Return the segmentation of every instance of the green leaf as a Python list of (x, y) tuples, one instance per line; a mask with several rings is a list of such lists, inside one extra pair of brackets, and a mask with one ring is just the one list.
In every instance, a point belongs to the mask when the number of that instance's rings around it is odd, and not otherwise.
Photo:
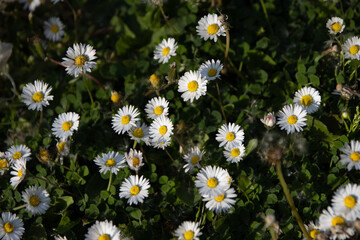
[(308, 79), (303, 73), (297, 72), (295, 76), (297, 80), (298, 83), (302, 86), (306, 85), (308, 83)]
[(56, 212), (61, 212), (65, 211), (68, 207), (74, 203), (73, 197), (71, 196), (60, 196), (62, 197), (57, 197), (55, 203), (54, 202), (54, 207), (53, 211)]
[(159, 183), (162, 184), (166, 184), (168, 181), (168, 177), (164, 175), (159, 178)]
[(142, 214), (140, 210), (138, 209), (135, 210), (130, 213), (130, 216), (134, 218), (135, 219), (139, 220), (141, 218)]
[(309, 75), (309, 79), (310, 81), (313, 85), (314, 86), (316, 87), (320, 85), (320, 79), (315, 75)]
[(299, 64), (298, 67), (298, 72), (301, 73), (305, 74), (306, 72), (306, 68), (304, 64)]
[(98, 216), (100, 212), (99, 211), (98, 207), (94, 204), (90, 204), (90, 207), (85, 210), (85, 213), (89, 218), (94, 219)]
[(274, 194), (270, 194), (267, 196), (266, 203), (269, 204), (273, 204), (277, 203), (278, 200), (276, 195)]
[(246, 156), (250, 154), (253, 150), (255, 150), (258, 144), (258, 141), (255, 137), (254, 139), (251, 139), (246, 147), (246, 150), (245, 154)]

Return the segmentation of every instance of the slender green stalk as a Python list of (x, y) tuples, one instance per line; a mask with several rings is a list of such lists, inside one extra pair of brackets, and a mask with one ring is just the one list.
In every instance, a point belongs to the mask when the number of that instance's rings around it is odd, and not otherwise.
[(92, 95), (90, 90), (86, 82), (86, 78), (87, 79), (85, 75), (86, 74), (83, 74), (83, 78), (85, 87), (87, 90), (90, 97), (91, 102), (91, 106), (94, 107), (94, 103)]
[(268, 14), (266, 8), (266, 7), (263, 0), (260, 0), (261, 5), (264, 13), (265, 17), (270, 29), (271, 35), (274, 35), (274, 33), (271, 25), (269, 19)]
[(74, 31), (75, 41), (76, 43), (78, 39), (77, 32), (77, 14), (75, 10), (72, 6), (70, 2), (68, 1), (66, 1), (67, 4), (71, 10), (73, 15), (74, 27)]
[(27, 204), (22, 204), (24, 205), (21, 205), (12, 209), (14, 211), (16, 211), (21, 209), (25, 207), (26, 207)]
[(358, 65), (358, 61), (359, 60), (355, 59), (355, 71), (354, 69), (355, 73), (355, 83), (357, 80), (357, 73)]
[(135, 140), (133, 145), (133, 149), (135, 149), (137, 144), (137, 140)]
[(227, 63), (228, 59), (229, 48), (230, 44), (230, 36), (228, 26), (226, 22), (224, 25), (224, 26), (226, 33), (226, 44), (224, 58), (225, 59), (224, 62)]
[(176, 36), (177, 34), (178, 36), (178, 33), (172, 25), (168, 20), (163, 8), (161, 4), (160, 3), (159, 7), (163, 17), (165, 21), (170, 28)]
[(311, 238), (305, 227), (303, 222), (296, 208), (294, 203), (287, 185), (285, 181), (284, 177), (282, 173), (281, 165), (281, 161), (277, 161), (276, 164), (276, 172), (279, 180), (284, 192), (286, 198), (289, 204), (293, 214), (295, 217), (299, 226), (302, 231), (304, 235), (307, 240), (310, 240)]
[(112, 177), (113, 175), (111, 171), (110, 172), (109, 182), (108, 185), (107, 190), (109, 193), (111, 185), (112, 181)]
[(42, 124), (43, 118), (43, 110), (41, 110), (40, 115), (39, 128), (39, 132)]
[(216, 88), (217, 86), (218, 99), (222, 114), (225, 122), (227, 122), (226, 117), (224, 110), (223, 104), (222, 103), (220, 90), (218, 82), (218, 79), (216, 79)]
[(273, 226), (270, 226), (269, 229), (271, 236), (272, 240), (277, 240), (277, 237)]
[(165, 151), (169, 157), (174, 163), (175, 161), (169, 152), (168, 152), (166, 148), (165, 147)]

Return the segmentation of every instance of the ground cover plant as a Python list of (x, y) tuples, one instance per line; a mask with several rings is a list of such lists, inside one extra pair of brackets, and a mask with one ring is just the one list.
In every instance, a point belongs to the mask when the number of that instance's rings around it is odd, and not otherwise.
[(337, 1), (307, 0), (288, 1), (270, 0), (247, 1), (231, 0), (126, 0), (122, 1), (54, 0), (2, 0), (0, 4), (0, 99), (1, 105), (0, 140), (0, 239), (12, 240), (25, 239), (280, 239), (359, 239), (360, 227), (360, 137), (359, 81), (358, 72), (360, 52), (359, 25), (360, 7), (356, 0)]

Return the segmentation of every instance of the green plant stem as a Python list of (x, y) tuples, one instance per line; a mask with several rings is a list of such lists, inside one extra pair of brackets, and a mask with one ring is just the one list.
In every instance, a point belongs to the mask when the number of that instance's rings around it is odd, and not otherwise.
[(225, 22), (224, 26), (226, 33), (226, 45), (224, 57), (224, 61), (227, 65), (228, 60), (228, 56), (230, 43), (230, 36), (228, 26)]
[(167, 25), (168, 25), (175, 35), (178, 35), (178, 33), (172, 25), (168, 20), (165, 13), (163, 8), (162, 5), (159, 5), (160, 10), (165, 21)]
[(295, 217), (299, 226), (302, 231), (304, 235), (307, 240), (310, 240), (311, 238), (305, 227), (303, 222), (296, 208), (294, 203), (287, 185), (285, 181), (284, 177), (282, 173), (281, 165), (281, 161), (277, 161), (276, 164), (276, 172), (279, 180), (284, 192), (286, 198), (289, 204), (293, 214)]
[(358, 61), (359, 60), (355, 59), (355, 83), (357, 80), (357, 73), (358, 65)]
[(39, 132), (40, 130), (43, 119), (43, 110), (41, 110), (40, 115), (39, 128)]
[(23, 204), (25, 205), (21, 205), (12, 209), (14, 211), (20, 210), (21, 209), (25, 207), (26, 207), (27, 204)]
[(273, 226), (270, 226), (269, 229), (272, 240), (277, 240), (277, 237)]
[(75, 9), (74, 9), (69, 1), (66, 1), (67, 6), (68, 5), (72, 12), (73, 16), (74, 26), (74, 31), (75, 41), (76, 43), (78, 39), (77, 32), (77, 15)]
[(268, 14), (266, 8), (266, 7), (263, 0), (260, 0), (260, 1), (262, 8), (262, 9), (264, 13), (265, 17), (270, 29), (271, 35), (274, 35), (274, 33), (271, 25), (269, 19)]
[(137, 144), (137, 140), (135, 140), (133, 145), (133, 149), (135, 149)]
[(113, 175), (111, 171), (110, 172), (109, 182), (108, 185), (107, 190), (109, 193), (111, 185), (112, 181), (112, 175)]
[(174, 163), (175, 161), (169, 152), (168, 152), (166, 148), (165, 147), (165, 151), (169, 157)]
[(223, 104), (222, 103), (220, 90), (218, 82), (218, 79), (216, 79), (216, 86), (218, 95), (218, 99), (221, 110), (225, 123), (227, 122), (226, 116), (224, 110)]
[(85, 87), (87, 89), (91, 102), (91, 106), (94, 107), (94, 103), (92, 95), (90, 90), (86, 82), (86, 78), (87, 79), (85, 75), (86, 74), (83, 74), (83, 78)]

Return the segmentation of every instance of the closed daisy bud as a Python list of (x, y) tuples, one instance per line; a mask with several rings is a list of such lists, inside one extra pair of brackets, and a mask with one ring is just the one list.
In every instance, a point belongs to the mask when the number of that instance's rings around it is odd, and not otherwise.
[(52, 158), (48, 150), (44, 148), (41, 148), (39, 152), (39, 154), (37, 154), (37, 157), (40, 162), (45, 164), (47, 163), (49, 164), (52, 160)]
[(157, 75), (153, 74), (152, 74), (149, 79), (149, 80), (151, 84), (155, 89), (159, 88), (160, 84), (160, 79)]
[(275, 126), (276, 122), (276, 120), (274, 112), (270, 112), (261, 119), (260, 120), (266, 127), (271, 128)]
[(116, 104), (120, 102), (121, 98), (120, 94), (116, 91), (111, 91), (111, 101)]
[(6, 155), (2, 152), (0, 152), (0, 175), (2, 175), (8, 170), (10, 165), (10, 161), (7, 159)]

